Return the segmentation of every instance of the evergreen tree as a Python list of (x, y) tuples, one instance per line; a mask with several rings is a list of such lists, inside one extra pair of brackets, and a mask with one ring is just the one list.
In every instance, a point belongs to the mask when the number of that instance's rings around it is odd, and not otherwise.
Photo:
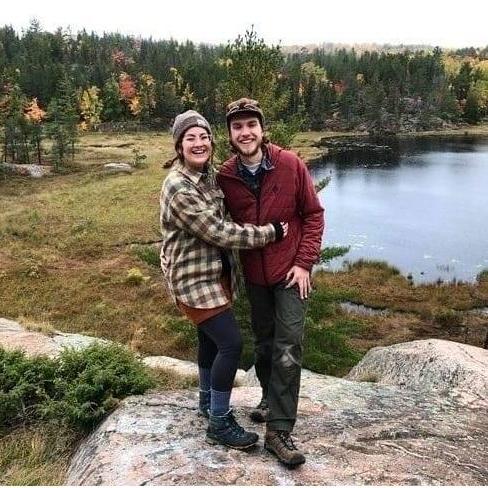
[(77, 111), (77, 101), (76, 92), (69, 77), (66, 74), (61, 81), (57, 97), (53, 98), (48, 106), (47, 115), (48, 122), (47, 127), (47, 134), (52, 140), (52, 156), (55, 169), (58, 171), (67, 163), (69, 159), (73, 160), (75, 151), (75, 143), (77, 139), (77, 126), (79, 119)]

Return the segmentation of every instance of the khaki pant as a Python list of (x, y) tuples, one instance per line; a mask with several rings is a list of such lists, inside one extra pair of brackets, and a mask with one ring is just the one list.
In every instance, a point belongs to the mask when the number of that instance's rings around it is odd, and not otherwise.
[(255, 349), (255, 363), (256, 373), (269, 406), (269, 413), (267, 425), (270, 430), (285, 430), (291, 433), (296, 420), (303, 350), (303, 342), (304, 322), (306, 310), (306, 301), (300, 299), (298, 287), (285, 288), (286, 281), (269, 287), (246, 283), (246, 290), (251, 306), (251, 320), (254, 337)]

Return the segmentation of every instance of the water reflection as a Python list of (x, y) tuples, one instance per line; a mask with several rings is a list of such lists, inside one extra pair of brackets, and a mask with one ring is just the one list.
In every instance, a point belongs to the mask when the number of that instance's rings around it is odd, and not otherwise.
[(311, 172), (317, 180), (323, 178), (331, 172), (333, 181), (319, 194), (326, 208), (327, 224), (325, 245), (350, 245), (352, 250), (343, 258), (339, 258), (330, 263), (333, 269), (339, 268), (344, 258), (350, 260), (362, 258), (385, 260), (396, 266), (406, 275), (411, 274), (415, 282), (459, 279), (472, 281), (481, 270), (488, 267), (488, 227), (486, 223), (488, 215), (488, 139), (462, 137), (457, 139), (433, 138), (396, 141), (390, 154), (375, 155), (343, 154), (327, 158), (322, 164), (312, 167)]

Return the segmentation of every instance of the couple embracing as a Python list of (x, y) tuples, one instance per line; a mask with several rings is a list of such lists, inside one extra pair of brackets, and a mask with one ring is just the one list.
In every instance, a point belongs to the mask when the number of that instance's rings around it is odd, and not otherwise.
[(188, 111), (177, 116), (172, 127), (176, 156), (170, 163), (171, 169), (162, 186), (160, 217), (163, 237), (161, 264), (168, 287), (178, 307), (196, 326), (198, 337), (199, 413), (208, 418), (207, 442), (245, 450), (258, 442), (258, 435), (240, 427), (230, 406), (230, 396), (242, 348), (241, 334), (231, 308), (237, 293), (236, 264), (232, 250), (239, 249), (246, 290), (251, 306), (251, 319), (255, 348), (255, 367), (262, 391), (261, 401), (249, 414), (253, 421), (266, 423), (264, 446), (285, 465), (293, 466), (305, 463), (305, 457), (290, 435), (296, 421), (302, 358), (304, 323), (307, 299), (311, 290), (310, 274), (313, 265), (318, 260), (324, 224), (324, 214), (306, 166), (296, 155), (269, 142), (264, 133), (265, 117), (257, 101), (244, 98), (228, 104), (226, 116), (229, 139), (235, 155), (223, 164), (217, 174), (212, 163), (214, 144), (211, 127), (205, 118), (195, 111)]

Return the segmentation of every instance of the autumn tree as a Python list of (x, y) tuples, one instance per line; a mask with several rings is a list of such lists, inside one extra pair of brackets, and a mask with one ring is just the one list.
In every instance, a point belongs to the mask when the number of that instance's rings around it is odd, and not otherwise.
[(140, 116), (143, 121), (148, 122), (152, 116), (153, 110), (156, 105), (156, 86), (155, 79), (151, 75), (144, 73), (140, 74), (139, 86)]
[(42, 149), (41, 145), (43, 132), (42, 123), (46, 117), (46, 113), (43, 109), (39, 107), (37, 99), (35, 98), (28, 103), (24, 109), (24, 116), (29, 125), (30, 139), (31, 144), (35, 150), (38, 165), (42, 163)]
[(79, 125), (81, 130), (88, 130), (97, 127), (101, 121), (101, 115), (103, 108), (103, 103), (100, 98), (100, 88), (93, 86), (84, 90), (80, 90), (79, 99), (79, 109), (81, 121)]

